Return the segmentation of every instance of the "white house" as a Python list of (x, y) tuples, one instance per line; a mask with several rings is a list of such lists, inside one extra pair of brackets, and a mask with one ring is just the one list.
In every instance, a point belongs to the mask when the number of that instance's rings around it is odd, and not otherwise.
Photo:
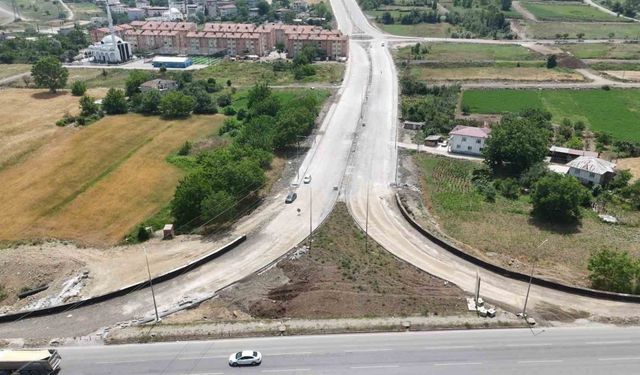
[(568, 174), (575, 177), (583, 183), (590, 186), (599, 184), (602, 185), (607, 183), (612, 178), (615, 173), (615, 164), (599, 158), (591, 156), (581, 156), (566, 164), (569, 168)]
[(482, 151), (484, 147), (486, 139), (490, 136), (491, 128), (482, 128), (458, 125), (449, 133), (450, 137), (449, 142), (449, 152), (476, 155), (482, 155)]

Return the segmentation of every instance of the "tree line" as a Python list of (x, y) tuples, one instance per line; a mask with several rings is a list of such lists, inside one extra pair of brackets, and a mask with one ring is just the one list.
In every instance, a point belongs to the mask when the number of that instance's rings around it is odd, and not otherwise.
[(63, 62), (70, 62), (78, 54), (79, 50), (86, 47), (90, 42), (86, 33), (77, 25), (66, 34), (58, 34), (50, 37), (37, 34), (34, 39), (19, 36), (15, 38), (0, 41), (0, 63), (6, 64), (17, 63), (34, 63), (43, 57), (52, 56)]

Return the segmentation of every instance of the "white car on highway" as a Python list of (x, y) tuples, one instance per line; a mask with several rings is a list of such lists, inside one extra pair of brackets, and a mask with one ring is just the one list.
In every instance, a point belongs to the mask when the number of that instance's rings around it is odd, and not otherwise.
[(303, 182), (305, 184), (309, 184), (311, 181), (311, 176), (312, 175), (308, 174), (304, 177)]
[(247, 350), (231, 354), (229, 358), (229, 365), (233, 367), (240, 366), (255, 366), (260, 365), (262, 361), (262, 357), (261, 353), (257, 351)]

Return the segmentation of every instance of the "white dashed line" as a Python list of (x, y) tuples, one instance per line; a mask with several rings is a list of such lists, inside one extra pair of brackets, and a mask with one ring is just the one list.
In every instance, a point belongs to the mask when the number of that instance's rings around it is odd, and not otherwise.
[(552, 346), (552, 344), (550, 343), (529, 343), (525, 344), (510, 344), (504, 345), (507, 347), (539, 347)]
[(460, 349), (466, 349), (475, 348), (475, 346), (442, 346), (440, 347), (426, 347), (423, 349), (428, 350), (441, 350)]
[(559, 363), (564, 361), (562, 360), (522, 360), (524, 361), (519, 361), (516, 363), (523, 364), (530, 364), (549, 363)]
[(433, 365), (436, 366), (461, 366), (476, 365), (480, 365), (483, 363), (479, 362), (457, 362), (455, 363), (437, 363)]
[(624, 344), (628, 344), (632, 342), (630, 340), (626, 340), (624, 341), (598, 341), (586, 342), (586, 345), (607, 345)]

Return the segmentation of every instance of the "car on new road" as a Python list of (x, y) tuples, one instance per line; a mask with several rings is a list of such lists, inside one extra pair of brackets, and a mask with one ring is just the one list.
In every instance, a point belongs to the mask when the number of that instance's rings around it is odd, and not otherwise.
[(233, 367), (240, 366), (255, 366), (260, 365), (262, 361), (262, 357), (261, 353), (257, 351), (247, 350), (231, 354), (229, 358), (229, 365)]
[(287, 196), (284, 203), (289, 204), (296, 200), (297, 197), (297, 193), (293, 192), (290, 192)]
[(309, 174), (304, 177), (303, 182), (305, 184), (309, 184), (311, 181), (311, 174), (310, 176)]

